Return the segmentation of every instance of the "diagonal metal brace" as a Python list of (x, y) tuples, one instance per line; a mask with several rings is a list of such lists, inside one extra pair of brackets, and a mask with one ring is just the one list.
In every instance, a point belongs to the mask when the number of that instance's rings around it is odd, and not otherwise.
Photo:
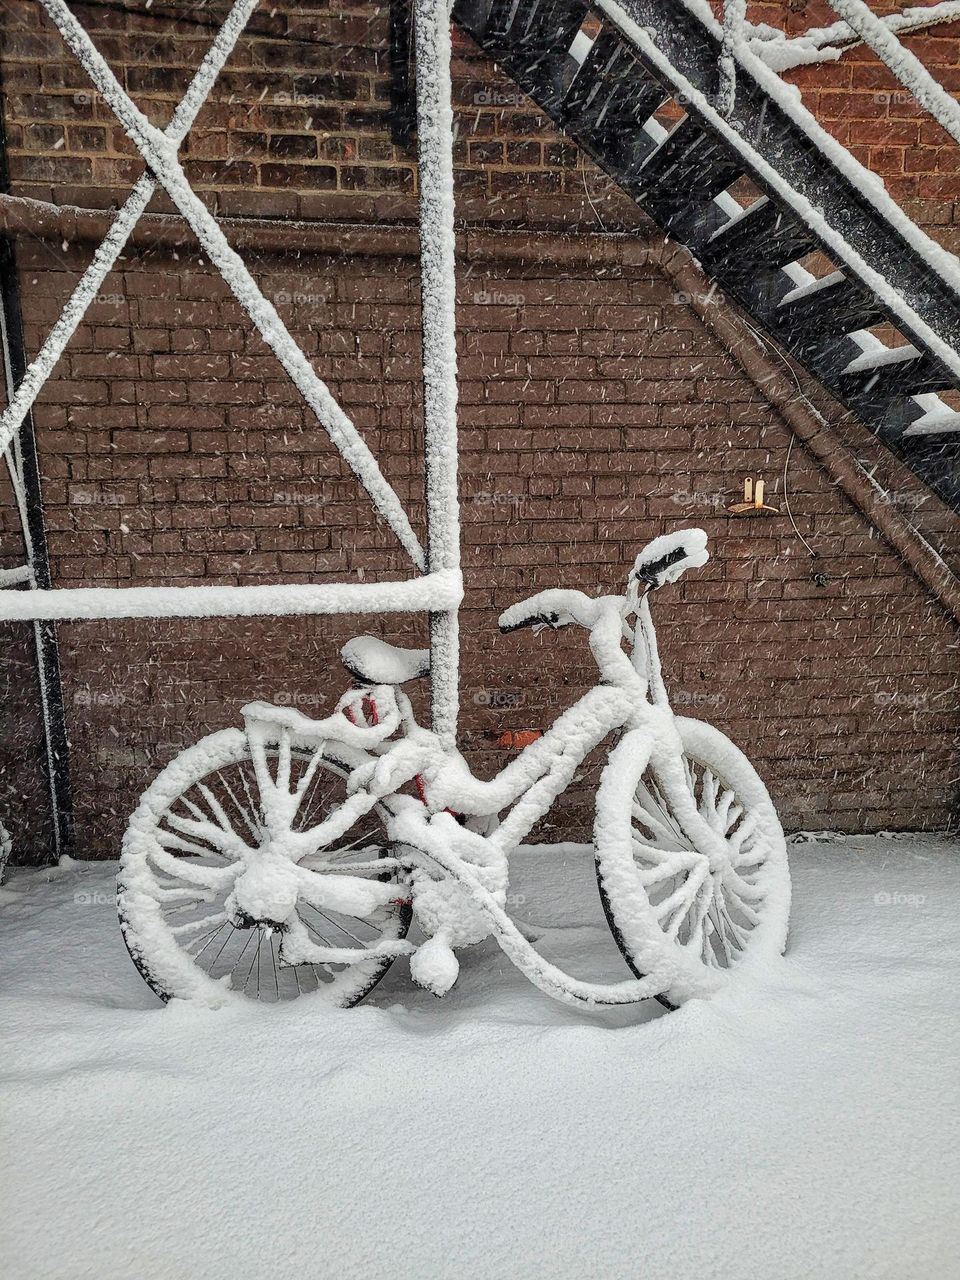
[(352, 423), (291, 336), (273, 305), (266, 299), (241, 258), (229, 244), (219, 224), (193, 190), (179, 162), (176, 145), (136, 107), (64, 0), (39, 0), (42, 5), (149, 166), (154, 175), (194, 231), (207, 254), (330, 436), (333, 442), (419, 569), (425, 569), (426, 557), (395, 491), (384, 477), (375, 458)]
[[(53, 327), (36, 358), (31, 362), (0, 420), (0, 453), (4, 452), (31, 410), (40, 392), (125, 246), (136, 224), (148, 206), (159, 184), (148, 170), (136, 183), (112, 226)], [(166, 135), (174, 145), (179, 145), (191, 128), (215, 81), (260, 0), (237, 0), (191, 82), (183, 101), (179, 104), (166, 130)]]

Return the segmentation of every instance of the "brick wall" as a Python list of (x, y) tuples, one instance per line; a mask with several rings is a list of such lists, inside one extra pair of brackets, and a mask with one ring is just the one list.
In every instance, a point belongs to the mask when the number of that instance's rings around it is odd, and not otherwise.
[[(188, 176), (201, 194), (226, 215), (416, 219), (416, 172), (413, 150), (394, 147), (389, 136), (388, 4), (364, 0), (349, 4), (310, 0), (303, 4), (282, 3), (255, 15), (215, 87), (182, 151)], [(123, 197), (142, 168), (134, 148), (34, 0), (10, 0), (0, 38), (11, 168), (17, 193), (62, 203), (105, 208)], [(544, 116), (458, 32), (454, 70), (458, 123), (456, 170), (460, 215), (475, 221), (499, 221), (514, 226), (597, 224), (584, 184), (602, 216), (606, 200), (619, 217), (642, 222), (633, 205), (613, 191), (569, 143), (547, 128)], [(156, 124), (166, 124), (227, 9), (223, 3), (193, 6), (130, 4), (126, 8), (78, 4), (73, 8), (140, 107)], [(153, 208), (171, 207), (159, 197)]]
[[(733, 519), (724, 513), (746, 472), (764, 471), (777, 505), (790, 434), (655, 264), (618, 274), (483, 266), (464, 273), (460, 289), (465, 605), (463, 680), (465, 747), (482, 772), (499, 759), (486, 734), (506, 728), (543, 727), (589, 683), (593, 669), (581, 635), (498, 637), (494, 617), (512, 600), (558, 581), (594, 592), (618, 589), (640, 544), (658, 532), (696, 522), (708, 530), (716, 553), (712, 564), (659, 601), (666, 663), (678, 707), (718, 723), (749, 749), (793, 826), (941, 826), (949, 816), (956, 634), (937, 606), (801, 448), (793, 451), (788, 484), (794, 518), (820, 557), (814, 567), (784, 516)], [(316, 427), (311, 425), (216, 279), (193, 258), (146, 254), (117, 274), (73, 345), (63, 377), (49, 387), (37, 412), (54, 578), (61, 586), (373, 578), (394, 572), (403, 562)], [(334, 653), (355, 624), (317, 620), (101, 623), (60, 628), (82, 851), (111, 852), (137, 792), (163, 761), (207, 728), (236, 722), (242, 702), (261, 696), (317, 711), (330, 707), (343, 682)], [(294, 333), (360, 425), (416, 517), (421, 516), (416, 262), (351, 258), (299, 263), (295, 286), (303, 297), (325, 295), (335, 321), (327, 332), (311, 327), (310, 304), (288, 308)], [(22, 269), (35, 285), (25, 301), (31, 343), (42, 333), (73, 275), (46, 265), (40, 249), (23, 252)], [(371, 626), (388, 637), (422, 637), (419, 620)], [(260, 279), (291, 287), (284, 261), (263, 259)], [(98, 340), (104, 329), (121, 331), (120, 353), (108, 359)]]
[[(846, 50), (839, 60), (813, 64), (786, 72), (784, 79), (800, 88), (804, 102), (824, 127), (838, 139), (867, 167), (884, 178), (889, 193), (919, 225), (953, 252), (960, 250), (960, 146), (934, 121), (868, 47), (860, 43)], [(941, 84), (952, 93), (960, 92), (960, 23), (954, 21), (903, 35), (903, 44), (922, 61)], [(826, 0), (790, 0), (785, 4), (760, 2), (748, 5), (749, 21), (763, 22), (795, 36), (812, 27), (827, 27), (838, 19)], [(916, 7), (901, 0), (870, 0), (870, 8), (880, 16)]]
[[(522, 250), (505, 229), (502, 251), (463, 257), (460, 284), (465, 605), (463, 616), (464, 750), (484, 776), (504, 758), (488, 736), (506, 728), (543, 727), (593, 679), (582, 634), (497, 636), (495, 615), (516, 598), (557, 583), (604, 591), (618, 589), (639, 546), (659, 532), (698, 523), (712, 536), (713, 562), (658, 601), (665, 665), (679, 709), (715, 722), (744, 746), (770, 784), (790, 827), (943, 827), (955, 812), (957, 632), (938, 605), (802, 445), (793, 446), (784, 495), (789, 429), (660, 266), (661, 236), (623, 267), (596, 226), (646, 225), (465, 46), (458, 64), (458, 206), (465, 219), (494, 226), (585, 231)], [(58, 586), (375, 579), (397, 572), (404, 560), (215, 272), (192, 250), (131, 251), (107, 282), (36, 410), (54, 581)], [(191, 176), (219, 209), (234, 216), (410, 220), (416, 171), (386, 135), (385, 27), (376, 5), (282, 7), (266, 15), (190, 141)], [(81, 855), (111, 857), (137, 794), (165, 761), (208, 729), (236, 723), (241, 704), (259, 696), (321, 712), (343, 687), (335, 649), (360, 623), (311, 620), (98, 622), (60, 628)], [(261, 285), (374, 449), (419, 526), (422, 521), (418, 277), (398, 231), (396, 253), (370, 258), (345, 226), (338, 255), (246, 253)], [(33, 5), (14, 4), (1, 59), (16, 193), (96, 207), (120, 198), (140, 168)], [(165, 121), (210, 33), (197, 30), (202, 9), (182, 23), (92, 6), (77, 10), (153, 118)], [(17, 247), (29, 347), (40, 344), (89, 255), (89, 246), (21, 238)], [(760, 472), (819, 558), (812, 560), (786, 515), (739, 519), (725, 514), (747, 474)], [(421, 619), (367, 624), (386, 638), (423, 641)], [(45, 835), (23, 826), (23, 847), (41, 854)], [(945, 543), (958, 528), (934, 503)], [(576, 800), (563, 829), (584, 830)]]
[[(415, 158), (389, 141), (388, 5), (374, 0), (308, 0), (302, 4), (280, 3), (255, 15), (183, 149), (191, 182), (223, 213), (251, 216), (413, 216), (416, 187)], [(496, 74), (465, 36), (456, 32), (454, 77), (458, 111), (457, 180), (461, 214), (471, 220), (560, 225), (637, 222), (636, 210), (569, 143), (555, 133), (510, 80)], [(63, 203), (106, 208), (125, 192), (142, 168), (135, 151), (34, 0), (9, 0), (0, 37), (10, 150), (17, 192)], [(859, 44), (834, 61), (786, 72), (820, 122), (884, 180), (913, 219), (953, 250), (960, 248), (960, 148), (912, 99), (869, 49)], [(227, 8), (225, 4), (182, 5), (128, 0), (124, 6), (76, 5), (75, 10), (144, 112), (156, 123), (165, 125)], [(904, 36), (904, 42), (950, 91), (960, 90), (960, 22)], [(787, 5), (759, 2), (749, 5), (749, 18), (797, 34), (811, 26), (830, 25), (837, 17), (824, 0), (791, 0)], [(870, 0), (881, 15), (912, 7), (896, 0)]]

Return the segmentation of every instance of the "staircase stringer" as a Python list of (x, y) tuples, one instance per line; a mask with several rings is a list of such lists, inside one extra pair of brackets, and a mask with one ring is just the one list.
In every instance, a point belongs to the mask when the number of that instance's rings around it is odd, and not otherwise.
[(711, 288), (713, 282), (685, 247), (673, 244), (671, 253), (664, 253), (659, 263), (678, 291), (689, 297), (689, 305), (796, 437), (861, 514), (876, 529), (948, 615), (960, 627), (960, 580), (922, 535), (893, 504), (885, 502), (847, 446), (806, 396), (798, 397), (797, 388), (783, 363), (740, 315), (734, 305)]

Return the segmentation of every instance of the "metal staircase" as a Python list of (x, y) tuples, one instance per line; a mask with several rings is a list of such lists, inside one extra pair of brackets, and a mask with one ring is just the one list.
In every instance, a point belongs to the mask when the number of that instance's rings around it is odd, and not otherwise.
[[(738, 60), (735, 103), (727, 116), (717, 110), (721, 31), (701, 0), (455, 0), (454, 17), (566, 134), (578, 143), (671, 236), (688, 247), (714, 281), (814, 375), (947, 503), (960, 511), (960, 412), (935, 393), (960, 391), (960, 263), (923, 234), (887, 195), (881, 184), (820, 128), (775, 74), (749, 54)], [(835, 268), (817, 280), (800, 263), (816, 250)], [(887, 324), (903, 336), (893, 346), (868, 331)], [(747, 207), (728, 190), (734, 183), (754, 193)], [(672, 102), (667, 127), (654, 116)]]

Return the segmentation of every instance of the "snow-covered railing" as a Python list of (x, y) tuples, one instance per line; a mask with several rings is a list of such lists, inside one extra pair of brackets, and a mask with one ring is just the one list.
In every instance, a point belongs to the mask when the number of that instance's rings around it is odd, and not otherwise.
[(419, 612), (430, 613), (434, 677), (434, 724), (451, 741), (456, 727), (458, 666), (457, 611), (462, 594), (457, 486), (455, 298), (449, 8), (446, 0), (415, 0), (421, 190), (421, 243), (424, 346), (425, 440), (428, 553), (423, 550), (400, 501), (359, 432), (316, 372), (185, 175), (178, 151), (259, 1), (236, 0), (165, 131), (159, 130), (136, 106), (64, 0), (38, 0), (148, 165), (60, 316), (0, 417), (0, 455), (16, 448), (17, 433), (156, 190), (164, 189), (247, 314), (420, 572), (410, 580), (389, 583), (50, 589), (0, 592), (0, 620)]
[[(748, 26), (747, 37), (752, 51), (776, 71), (785, 71), (801, 65), (838, 60), (846, 50), (863, 42), (861, 36), (846, 22), (841, 20), (827, 27), (809, 29), (796, 37), (789, 37), (781, 30), (762, 23)], [(898, 36), (909, 35), (936, 25), (960, 20), (960, 0), (942, 0), (932, 5), (914, 7), (880, 17), (879, 21)]]
[(0, 588), (22, 585), (33, 582), (33, 571), (30, 564), (0, 569)]
[(723, 35), (719, 63), (720, 85), (718, 99), (718, 110), (725, 116), (729, 115), (733, 108), (736, 90), (736, 71), (735, 50), (745, 42), (746, 34), (746, 0), (724, 0), (723, 13)]
[(960, 106), (915, 55), (905, 48), (892, 29), (872, 12), (864, 0), (829, 0), (830, 5), (840, 16), (882, 60), (898, 80), (956, 141), (960, 142)]
[[(456, 294), (453, 159), (454, 125), (452, 103), (450, 12), (449, 0), (416, 0), (414, 15), (417, 77), (417, 115), (420, 197), (420, 221), (426, 492), (428, 527), (428, 561), (431, 571), (460, 575), (460, 530), (458, 497), (457, 370), (455, 302)], [(434, 729), (449, 749), (455, 748), (458, 707), (459, 654), (458, 617), (456, 606), (442, 612), (434, 609), (431, 620), (431, 673)]]
[(392, 613), (456, 610), (463, 593), (459, 572), (438, 572), (399, 582), (310, 584), (274, 584), (239, 586), (215, 586), (52, 589), (43, 591), (11, 591), (0, 596), (0, 616), (9, 621), (184, 617), (284, 616), (317, 614)]
[[(952, 0), (926, 8), (914, 8), (884, 18), (874, 14), (864, 0), (827, 0), (842, 21), (829, 28), (813, 29), (805, 35), (791, 40), (767, 27), (759, 29), (746, 23), (746, 0), (723, 0), (722, 40), (719, 58), (718, 111), (728, 116), (734, 103), (737, 56), (748, 50), (776, 70), (784, 70), (805, 61), (815, 60), (806, 54), (821, 52), (825, 58), (832, 42), (863, 42), (871, 48), (897, 79), (955, 140), (960, 142), (960, 106), (916, 56), (904, 47), (897, 33), (907, 34), (932, 23), (960, 20), (960, 0)], [(796, 50), (796, 59), (784, 56), (791, 48)]]

